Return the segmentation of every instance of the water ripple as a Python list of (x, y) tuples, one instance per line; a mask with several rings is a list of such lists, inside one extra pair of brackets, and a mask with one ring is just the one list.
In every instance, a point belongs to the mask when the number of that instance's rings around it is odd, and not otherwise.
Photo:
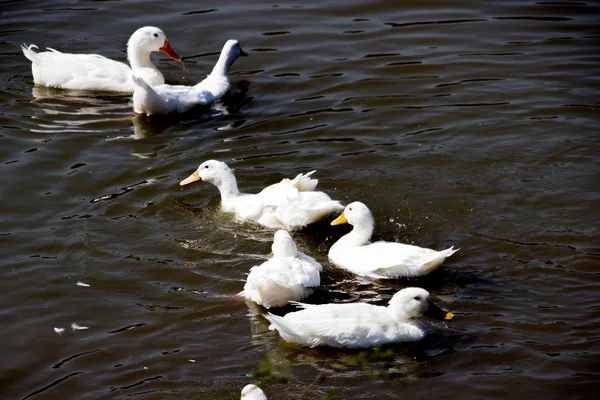
[(437, 25), (454, 24), (458, 24), (476, 22), (485, 22), (487, 19), (456, 19), (454, 20), (426, 21), (402, 23), (387, 22), (383, 24), (395, 28), (410, 27), (422, 25)]

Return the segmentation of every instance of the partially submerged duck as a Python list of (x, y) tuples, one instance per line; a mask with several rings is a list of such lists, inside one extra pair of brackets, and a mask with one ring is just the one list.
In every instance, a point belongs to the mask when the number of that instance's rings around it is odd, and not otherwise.
[(204, 80), (193, 86), (163, 84), (156, 86), (139, 76), (133, 77), (136, 86), (133, 96), (134, 111), (138, 114), (153, 115), (161, 115), (173, 113), (183, 113), (197, 106), (208, 105), (221, 98), (230, 90), (231, 85), (228, 74), (231, 65), (241, 56), (247, 56), (237, 40), (229, 40), (225, 43), (218, 60), (212, 71)]

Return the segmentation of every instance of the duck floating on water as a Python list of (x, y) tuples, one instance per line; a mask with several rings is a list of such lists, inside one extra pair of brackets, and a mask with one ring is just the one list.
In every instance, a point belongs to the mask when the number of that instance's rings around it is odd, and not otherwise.
[(239, 294), (254, 302), (267, 308), (285, 306), (290, 301), (299, 301), (309, 296), (320, 283), (320, 274), (322, 267), (315, 259), (297, 250), (296, 244), (290, 234), (284, 230), (280, 230), (275, 233), (272, 248), (273, 257), (262, 264), (251, 268), (243, 291)]
[(160, 71), (153, 65), (150, 59), (150, 53), (160, 51), (176, 61), (181, 61), (180, 57), (172, 48), (163, 31), (157, 27), (147, 26), (134, 31), (127, 44), (127, 56), (131, 67), (124, 63), (113, 60), (97, 54), (78, 54), (66, 53), (50, 48), (42, 52), (35, 52), (36, 45), (21, 45), (22, 52), (32, 63), (32, 72), (35, 84), (49, 87), (74, 90), (109, 91), (128, 93), (133, 93), (135, 88), (133, 78), (134, 74), (154, 86), (164, 84), (164, 78)]
[(300, 303), (295, 303), (305, 309), (289, 313), (282, 317), (269, 313), (264, 316), (271, 324), (269, 329), (278, 331), (281, 337), (286, 341), (310, 347), (323, 346), (346, 348), (366, 348), (390, 343), (422, 340), (427, 334), (427, 326), (417, 318), (424, 315), (448, 321), (454, 317), (452, 313), (443, 311), (431, 301), (428, 291), (421, 288), (411, 287), (400, 290), (392, 297), (387, 307), (373, 305), (364, 303), (330, 304), (313, 305)]
[(327, 194), (314, 190), (319, 181), (310, 177), (317, 171), (312, 171), (305, 174), (299, 174), (293, 179), (285, 178), (280, 182), (267, 187), (257, 194), (251, 194), (241, 193), (238, 188), (236, 179), (230, 168), (223, 162), (215, 160), (209, 160), (202, 163), (192, 175), (180, 182), (181, 187), (200, 180), (211, 183), (219, 189), (221, 196), (221, 206), (224, 211), (234, 213), (238, 219), (245, 221), (253, 221), (268, 228), (283, 229), (290, 231), (313, 223), (335, 212), (343, 209), (342, 205), (337, 201), (332, 200)]
[(161, 115), (173, 113), (183, 113), (197, 106), (208, 105), (221, 98), (230, 90), (231, 85), (228, 75), (231, 65), (241, 56), (247, 56), (237, 40), (229, 40), (225, 43), (218, 60), (211, 73), (203, 80), (194, 86), (176, 85), (153, 85), (138, 76), (133, 77), (136, 86), (133, 96), (134, 111), (138, 114), (153, 115)]
[(330, 224), (337, 225), (344, 223), (348, 223), (353, 226), (353, 230), (338, 240), (329, 250), (329, 259), (336, 265), (357, 275), (377, 279), (387, 279), (403, 277), (414, 277), (427, 275), (439, 267), (445, 259), (459, 250), (452, 247), (441, 251), (400, 243), (381, 241), (369, 243), (374, 227), (374, 220), (371, 212), (366, 205), (360, 202), (353, 202), (346, 206), (343, 213)]

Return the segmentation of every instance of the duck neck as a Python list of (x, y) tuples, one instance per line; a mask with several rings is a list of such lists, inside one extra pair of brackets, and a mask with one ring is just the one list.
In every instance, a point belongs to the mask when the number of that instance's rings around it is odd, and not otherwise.
[(233, 173), (229, 173), (221, 177), (221, 179), (215, 184), (220, 192), (221, 196), (222, 204), (226, 205), (240, 195), (236, 179)]
[(335, 245), (338, 247), (359, 247), (364, 245), (369, 242), (374, 228), (374, 221), (362, 221), (354, 225), (353, 230), (338, 240)]
[(213, 76), (227, 76), (227, 75), (232, 64), (234, 63), (235, 59), (234, 55), (230, 52), (224, 50), (221, 54), (210, 75)]
[(150, 52), (138, 47), (133, 45), (129, 45), (127, 50), (128, 56), (128, 60), (132, 69), (135, 73), (141, 70), (145, 69), (149, 69), (158, 71), (151, 61), (150, 56)]

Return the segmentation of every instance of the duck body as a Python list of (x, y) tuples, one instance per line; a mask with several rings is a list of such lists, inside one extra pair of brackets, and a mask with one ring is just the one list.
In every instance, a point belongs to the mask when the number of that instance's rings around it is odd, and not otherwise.
[(49, 48), (45, 51), (39, 52), (34, 51), (35, 45), (22, 45), (23, 54), (32, 62), (32, 74), (36, 85), (46, 86), (61, 89), (99, 91), (110, 91), (128, 93), (133, 93), (135, 88), (133, 77), (134, 73), (153, 85), (159, 85), (164, 84), (164, 77), (150, 60), (150, 53), (156, 51), (162, 52), (178, 62), (182, 60), (171, 47), (164, 33), (157, 27), (144, 27), (137, 30), (130, 38), (127, 45), (128, 57), (131, 67), (124, 63), (113, 60), (97, 54), (81, 54), (65, 53)]
[(273, 257), (259, 266), (251, 267), (244, 289), (240, 294), (247, 299), (267, 308), (285, 306), (291, 301), (299, 301), (309, 296), (320, 283), (320, 274), (322, 267), (315, 259), (297, 250), (296, 246), (291, 236), (287, 231), (280, 230), (275, 233), (273, 247)]
[(369, 242), (374, 228), (374, 222), (371, 212), (363, 203), (355, 202), (346, 206), (343, 214), (330, 224), (335, 225), (347, 222), (354, 226), (353, 230), (338, 240), (329, 251), (329, 259), (337, 266), (361, 276), (377, 279), (390, 279), (404, 277), (415, 277), (427, 275), (439, 267), (447, 257), (455, 253), (459, 249), (450, 248), (440, 251), (400, 243), (380, 241), (373, 243)]
[(366, 348), (391, 343), (421, 340), (427, 335), (426, 325), (417, 318), (425, 314), (432, 317), (442, 319), (453, 319), (452, 313), (442, 311), (430, 301), (429, 294), (426, 290), (419, 288), (407, 288), (395, 293), (387, 307), (361, 303), (311, 305), (296, 303), (305, 309), (289, 313), (282, 317), (270, 313), (265, 316), (271, 324), (269, 329), (278, 331), (282, 338), (287, 341), (309, 347), (326, 346), (348, 348)]
[(136, 87), (133, 96), (134, 111), (138, 114), (150, 115), (161, 115), (173, 113), (183, 113), (195, 107), (208, 105), (221, 98), (230, 90), (231, 86), (228, 71), (235, 60), (240, 56), (247, 56), (237, 40), (228, 40), (224, 46), (218, 61), (211, 73), (204, 80), (193, 86), (159, 84), (161, 85), (153, 85), (141, 77), (137, 76), (133, 78)]
[(310, 177), (315, 171), (304, 174), (300, 174), (293, 179), (284, 179), (280, 182), (267, 187), (257, 194), (250, 194), (240, 193), (234, 174), (225, 163), (211, 159), (201, 164), (195, 172), (179, 184), (183, 186), (199, 180), (203, 180), (213, 184), (219, 189), (221, 196), (221, 206), (224, 211), (235, 213), (238, 219), (253, 221), (269, 228), (291, 230), (311, 224), (343, 208), (339, 202), (332, 200), (326, 193), (314, 191), (319, 181)]

